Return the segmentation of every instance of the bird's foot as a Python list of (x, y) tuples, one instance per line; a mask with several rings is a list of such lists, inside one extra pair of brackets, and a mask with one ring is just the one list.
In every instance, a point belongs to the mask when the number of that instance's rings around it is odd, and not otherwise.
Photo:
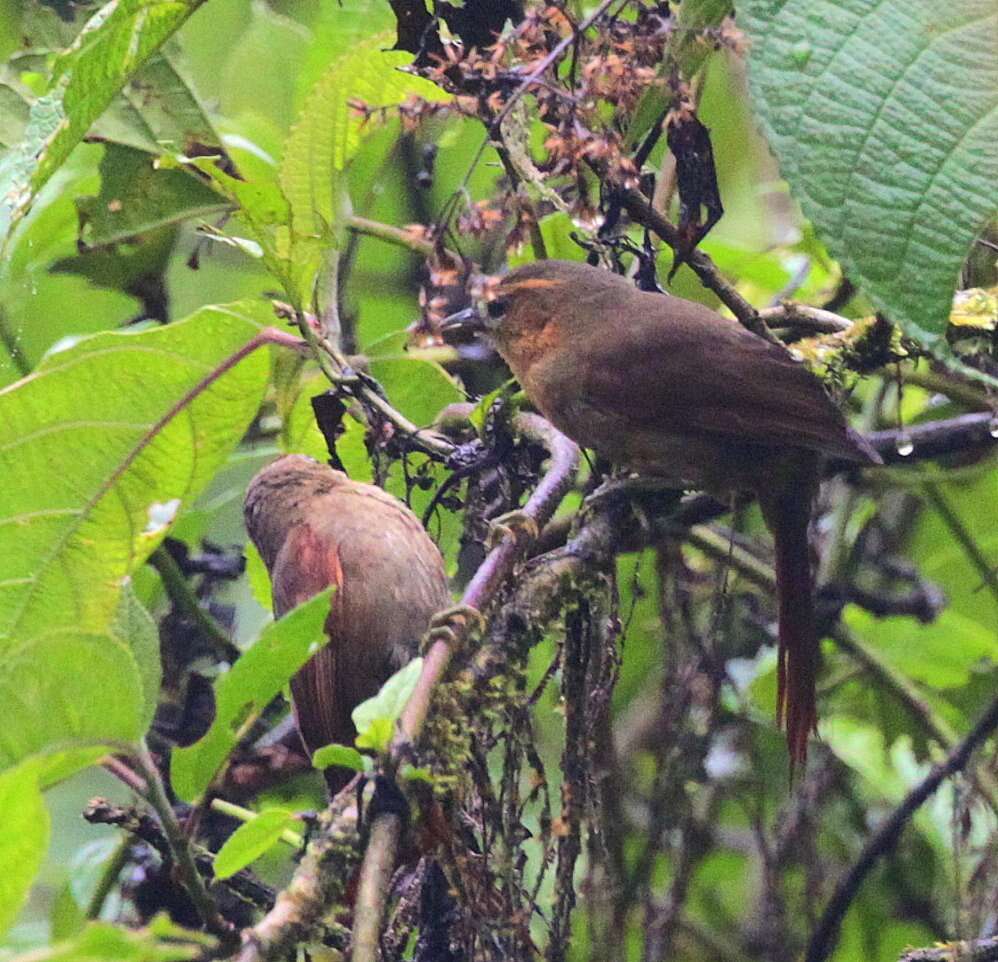
[(480, 632), (484, 631), (487, 622), (481, 611), (469, 605), (456, 605), (438, 612), (431, 618), (424, 642), (424, 651), (437, 640), (444, 641), (452, 646), (456, 646), (468, 635), (468, 626), (472, 625), (472, 630)]
[(488, 535), (486, 539), (486, 550), (492, 550), (504, 538), (508, 536), (517, 542), (523, 538), (528, 545), (538, 539), (540, 531), (537, 521), (523, 510), (519, 509), (502, 514), (490, 522)]

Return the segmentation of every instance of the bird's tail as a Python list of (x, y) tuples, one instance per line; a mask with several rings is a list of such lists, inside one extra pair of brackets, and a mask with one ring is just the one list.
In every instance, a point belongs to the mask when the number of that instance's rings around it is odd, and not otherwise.
[(779, 623), (777, 722), (786, 729), (791, 768), (806, 760), (808, 738), (817, 728), (816, 696), (815, 691), (820, 650), (816, 626), (808, 534), (814, 485), (804, 480), (760, 494), (760, 503), (766, 521), (774, 537)]

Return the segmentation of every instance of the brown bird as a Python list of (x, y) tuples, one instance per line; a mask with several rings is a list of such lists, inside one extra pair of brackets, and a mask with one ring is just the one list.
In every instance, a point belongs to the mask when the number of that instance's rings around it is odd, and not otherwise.
[(468, 328), (489, 335), (534, 405), (561, 431), (620, 466), (720, 493), (745, 490), (755, 493), (774, 539), (779, 616), (777, 721), (786, 726), (791, 764), (805, 760), (808, 736), (816, 727), (815, 684), (819, 653), (807, 530), (823, 454), (867, 464), (881, 461), (870, 445), (848, 425), (817, 379), (789, 353), (702, 305), (676, 297), (639, 291), (623, 277), (584, 264), (544, 260), (516, 269), (499, 282), (484, 314), (469, 310), (446, 320), (445, 331)]
[[(386, 679), (416, 654), (418, 642), (434, 614), (451, 604), (444, 565), (439, 551), (411, 511), (393, 496), (374, 486), (353, 481), (343, 474), (302, 455), (285, 455), (256, 474), (247, 491), (244, 509), (247, 530), (271, 574), (274, 612), (278, 617), (331, 585), (336, 587), (325, 627), (331, 641), (307, 663), (291, 681), (295, 717), (303, 741), (310, 754), (329, 742), (352, 745), (356, 733), (350, 716), (354, 707), (377, 692)], [(344, 769), (326, 769), (327, 784), (333, 794), (350, 779)]]

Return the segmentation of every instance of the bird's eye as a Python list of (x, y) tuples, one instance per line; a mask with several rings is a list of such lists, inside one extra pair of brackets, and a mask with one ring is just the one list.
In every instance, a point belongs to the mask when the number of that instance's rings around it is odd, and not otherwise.
[(505, 314), (508, 306), (505, 298), (497, 298), (488, 302), (486, 306), (486, 310), (489, 317), (493, 319), (499, 319)]

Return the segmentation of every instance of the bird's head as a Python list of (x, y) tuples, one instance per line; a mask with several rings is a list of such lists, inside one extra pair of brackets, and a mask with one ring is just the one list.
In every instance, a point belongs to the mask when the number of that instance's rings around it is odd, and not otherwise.
[(252, 480), (247, 491), (244, 504), (244, 517), (247, 529), (265, 562), (271, 566), (290, 529), (310, 519), (315, 497), (348, 480), (344, 474), (304, 455), (292, 454), (280, 457), (263, 468)]
[(554, 324), (580, 325), (589, 316), (603, 315), (604, 311), (588, 312), (583, 307), (621, 285), (629, 289), (629, 283), (607, 271), (579, 263), (555, 260), (543, 260), (519, 267), (504, 277), (488, 291), (478, 304), (450, 316), (442, 322), (444, 339), (461, 338), (471, 334), (483, 335), (494, 342), (501, 353), (509, 359), (510, 354), (543, 338), (545, 329)]

